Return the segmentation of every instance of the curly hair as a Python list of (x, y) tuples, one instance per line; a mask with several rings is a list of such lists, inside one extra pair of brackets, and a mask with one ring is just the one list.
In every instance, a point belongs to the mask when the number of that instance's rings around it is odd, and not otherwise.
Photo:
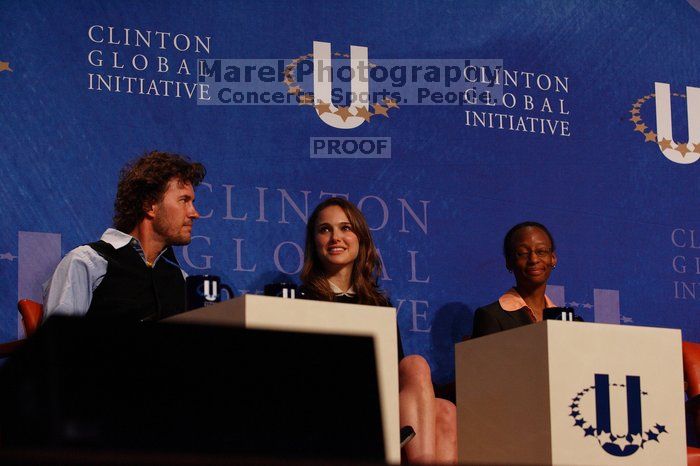
[(114, 206), (113, 224), (116, 229), (129, 234), (145, 216), (146, 207), (161, 200), (168, 186), (169, 181), (174, 178), (183, 183), (190, 183), (195, 188), (203, 179), (206, 173), (204, 166), (200, 163), (192, 162), (186, 157), (176, 154), (156, 151), (152, 151), (125, 165), (121, 171)]
[(352, 285), (357, 295), (360, 304), (385, 306), (389, 305), (389, 300), (377, 284), (382, 272), (382, 265), (365, 218), (356, 206), (343, 198), (333, 197), (322, 202), (315, 208), (306, 225), (305, 258), (301, 273), (301, 278), (304, 288), (319, 299), (333, 301), (334, 295), (326, 278), (326, 272), (318, 255), (315, 242), (315, 232), (317, 219), (322, 210), (330, 206), (338, 206), (344, 211), (359, 242), (359, 248), (358, 255), (354, 262), (351, 279)]

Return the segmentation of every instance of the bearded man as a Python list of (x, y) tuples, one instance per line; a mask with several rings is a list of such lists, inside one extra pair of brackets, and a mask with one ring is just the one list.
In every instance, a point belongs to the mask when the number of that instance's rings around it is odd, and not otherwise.
[(200, 216), (194, 205), (195, 198), (194, 189), (204, 178), (206, 171), (203, 165), (176, 154), (153, 151), (137, 159), (123, 168), (120, 175), (114, 207), (113, 227), (106, 230), (99, 241), (73, 249), (62, 259), (51, 278), (44, 286), (44, 318), (54, 314), (94, 316), (131, 321), (157, 320), (186, 310), (185, 272), (181, 270), (171, 246), (190, 244), (193, 222)]

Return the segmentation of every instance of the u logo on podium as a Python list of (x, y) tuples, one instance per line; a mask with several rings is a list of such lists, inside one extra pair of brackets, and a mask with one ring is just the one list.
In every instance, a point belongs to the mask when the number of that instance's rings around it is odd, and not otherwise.
[[(594, 374), (594, 384), (579, 391), (572, 399), (569, 416), (573, 418), (575, 427), (580, 427), (584, 433), (584, 437), (592, 436), (596, 439), (603, 450), (612, 456), (621, 457), (629, 456), (644, 448), (647, 443), (654, 441), (658, 443), (660, 435), (668, 432), (665, 425), (657, 423), (647, 429), (644, 429), (642, 411), (642, 398), (648, 396), (647, 392), (642, 390), (640, 377), (635, 375), (627, 375), (624, 383), (610, 383), (610, 378), (608, 374)], [(612, 424), (612, 415), (611, 390), (624, 390), (626, 394), (627, 422), (627, 432), (618, 433), (613, 431)], [(595, 412), (585, 412), (584, 406), (590, 406), (585, 397), (594, 392)], [(595, 415), (595, 425), (585, 418), (591, 419)]]

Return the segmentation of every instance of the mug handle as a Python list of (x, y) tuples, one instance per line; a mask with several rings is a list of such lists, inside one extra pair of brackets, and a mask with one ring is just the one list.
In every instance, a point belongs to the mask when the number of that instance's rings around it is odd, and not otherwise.
[(226, 290), (228, 296), (227, 300), (231, 299), (235, 296), (230, 286), (222, 283), (219, 285), (221, 290)]

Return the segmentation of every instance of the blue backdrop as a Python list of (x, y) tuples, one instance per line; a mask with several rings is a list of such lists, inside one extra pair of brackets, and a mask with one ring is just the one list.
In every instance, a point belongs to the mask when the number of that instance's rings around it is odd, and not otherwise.
[[(452, 345), (470, 332), (474, 308), (492, 302), (513, 284), (500, 252), (503, 234), (516, 222), (536, 219), (552, 229), (560, 262), (550, 281), (554, 300), (573, 306), (588, 321), (682, 328), (684, 339), (700, 341), (700, 163), (690, 163), (700, 158), (700, 11), (697, 2), (684, 0), (624, 3), (550, 1), (524, 2), (255, 2), (71, 2), (5, 2), (0, 15), (0, 166), (3, 181), (0, 187), (0, 341), (18, 337), (16, 302), (19, 297), (40, 298), (41, 285), (62, 255), (77, 245), (97, 239), (110, 222), (118, 172), (125, 162), (151, 149), (183, 153), (206, 164), (209, 174), (197, 193), (202, 218), (195, 226), (193, 244), (177, 253), (187, 273), (216, 273), (240, 292), (260, 292), (263, 285), (286, 273), (297, 278), (306, 216), (329, 193), (339, 193), (362, 205), (387, 268), (382, 284), (396, 304), (405, 350), (427, 356), (438, 382), (448, 381), (454, 374)], [(197, 60), (293, 60), (313, 52), (314, 40), (330, 43), (333, 51), (349, 55), (351, 46), (367, 47), (370, 61), (394, 60), (498, 59), (511, 79), (501, 106), (382, 104), (369, 121), (354, 129), (339, 129), (323, 121), (311, 105), (206, 105), (197, 75)], [(313, 158), (311, 140), (317, 138), (390, 138), (391, 157)], [(471, 82), (461, 80), (452, 89), (466, 91)], [(291, 85), (276, 83), (281, 93), (288, 94)]]

